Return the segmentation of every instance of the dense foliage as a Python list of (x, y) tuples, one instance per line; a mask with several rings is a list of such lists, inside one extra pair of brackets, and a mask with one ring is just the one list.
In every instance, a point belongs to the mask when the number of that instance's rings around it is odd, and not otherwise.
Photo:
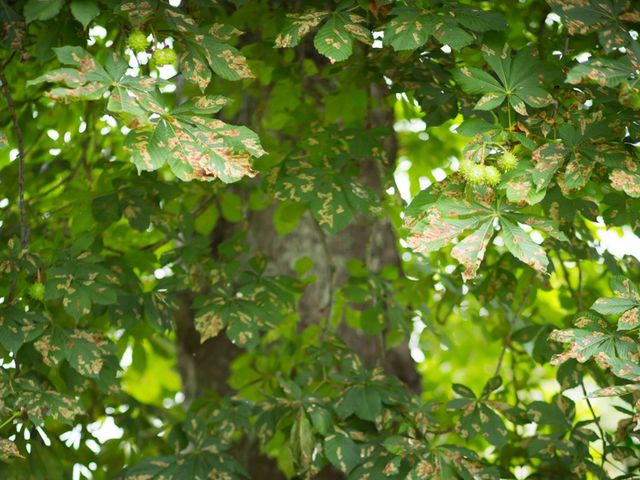
[(637, 257), (613, 254), (602, 240), (607, 233), (624, 233), (623, 246), (632, 248), (640, 231), (640, 42), (640, 5), (630, 0), (442, 0), (319, 1), (215, 0), (0, 0), (0, 240), (0, 479), (110, 478), (139, 479), (341, 478), (358, 479), (638, 478), (640, 474), (640, 270)]

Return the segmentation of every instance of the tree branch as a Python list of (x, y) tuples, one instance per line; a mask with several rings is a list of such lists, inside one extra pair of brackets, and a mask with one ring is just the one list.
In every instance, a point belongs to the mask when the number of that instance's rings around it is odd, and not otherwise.
[(22, 249), (26, 249), (28, 245), (29, 229), (26, 214), (26, 210), (24, 197), (25, 185), (24, 175), (25, 165), (25, 156), (24, 141), (21, 129), (18, 122), (16, 111), (16, 107), (4, 72), (7, 65), (13, 56), (0, 69), (0, 81), (2, 85), (3, 94), (6, 100), (12, 123), (13, 131), (18, 144), (18, 193), (19, 197), (18, 202), (20, 230), (20, 243)]
[(602, 446), (603, 452), (601, 458), (601, 467), (603, 467), (606, 460), (606, 439), (604, 431), (595, 412), (592, 404), (588, 396), (584, 383), (581, 379), (581, 383), (580, 381), (582, 391), (585, 397), (586, 402), (593, 419), (593, 422), (596, 426), (599, 432), (602, 442)]
[(312, 217), (313, 223), (316, 228), (321, 244), (323, 250), (326, 258), (328, 273), (329, 274), (327, 283), (328, 295), (329, 295), (327, 307), (327, 317), (323, 333), (324, 336), (328, 332), (331, 321), (333, 306), (333, 301), (335, 286), (334, 284), (335, 280), (335, 275), (336, 269), (332, 254), (327, 239), (326, 234), (317, 220)]

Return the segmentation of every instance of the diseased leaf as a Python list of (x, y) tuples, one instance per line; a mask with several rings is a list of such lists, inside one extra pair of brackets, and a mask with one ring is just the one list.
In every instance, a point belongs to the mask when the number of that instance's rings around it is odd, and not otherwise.
[(309, 10), (301, 14), (287, 14), (287, 18), (288, 24), (284, 30), (279, 34), (275, 40), (275, 47), (280, 48), (295, 47), (299, 42), (302, 37), (306, 35), (309, 31), (318, 26), (323, 19), (327, 17), (329, 12), (313, 10)]
[(121, 477), (126, 480), (137, 480), (147, 478), (166, 480), (180, 480), (186, 478), (203, 478), (238, 480), (247, 478), (245, 468), (231, 455), (223, 451), (224, 446), (219, 438), (213, 437), (205, 442), (196, 449), (168, 456), (146, 458), (138, 463), (125, 469)]
[(5, 439), (0, 439), (0, 461), (7, 462), (14, 458), (25, 458), (18, 449), (15, 443), (9, 440)]
[(436, 25), (436, 18), (430, 15), (424, 13), (419, 9), (408, 7), (397, 7), (391, 13), (396, 16), (385, 26), (383, 41), (385, 45), (391, 45), (396, 51), (407, 50), (413, 50), (422, 47), (433, 33)]
[(336, 433), (325, 438), (324, 443), (324, 448), (328, 459), (336, 468), (346, 474), (350, 473), (357, 465), (361, 463), (360, 457), (360, 453), (355, 443), (350, 437), (341, 433)]
[(345, 60), (352, 55), (352, 39), (346, 29), (347, 20), (344, 14), (331, 14), (327, 20), (318, 31), (314, 38), (314, 44), (317, 50), (323, 55), (329, 59), (331, 63)]
[(618, 298), (599, 298), (590, 308), (603, 315), (622, 314), (618, 321), (618, 330), (630, 330), (640, 326), (640, 294), (634, 283), (623, 277), (619, 276), (613, 278), (612, 285), (612, 289)]
[(606, 322), (593, 314), (585, 313), (578, 317), (574, 322), (577, 328), (565, 330), (555, 330), (548, 336), (551, 340), (570, 344), (568, 350), (555, 356), (550, 362), (555, 365), (561, 364), (572, 357), (582, 364), (593, 357), (600, 365), (607, 367), (612, 358), (628, 359), (632, 355), (638, 355), (638, 344), (631, 338), (624, 333), (613, 331)]
[(549, 261), (543, 248), (538, 245), (520, 228), (505, 218), (501, 218), (500, 223), (502, 230), (502, 236), (506, 247), (515, 257), (527, 264), (536, 270), (546, 274), (547, 265)]
[(32, 341), (39, 337), (44, 331), (50, 320), (41, 312), (34, 311), (26, 312), (13, 309), (0, 312), (0, 345), (15, 355), (24, 344)]
[(200, 42), (204, 50), (204, 56), (213, 72), (225, 79), (233, 81), (255, 77), (249, 67), (246, 58), (234, 47), (226, 43), (220, 41), (209, 35), (204, 35)]
[(303, 409), (299, 409), (295, 421), (291, 430), (289, 444), (295, 462), (305, 471), (311, 463), (312, 455), (314, 447), (314, 442), (311, 423)]
[(452, 249), (451, 253), (452, 257), (459, 261), (465, 268), (462, 276), (464, 280), (468, 280), (474, 277), (479, 266), (482, 261), (487, 247), (494, 233), (493, 225), (493, 221), (488, 221), (477, 227), (479, 228), (466, 237)]
[(532, 160), (534, 164), (534, 168), (531, 172), (531, 177), (537, 189), (539, 190), (547, 188), (557, 170), (562, 166), (565, 156), (565, 151), (562, 143), (547, 143), (534, 151), (532, 154)]
[(167, 163), (176, 176), (184, 181), (199, 180), (211, 181), (219, 179), (226, 183), (234, 182), (245, 176), (251, 176), (255, 174), (251, 166), (252, 158), (261, 156), (265, 153), (260, 144), (257, 136), (246, 127), (228, 125), (222, 121), (208, 118), (206, 114), (217, 111), (227, 100), (221, 97), (209, 97), (205, 96), (193, 100), (189, 106), (180, 106), (158, 120), (150, 130), (147, 126), (140, 130), (133, 130), (128, 136), (127, 145), (132, 153), (132, 160), (140, 170), (154, 170)]
[(632, 198), (640, 198), (640, 174), (637, 172), (631, 172), (617, 168), (610, 173), (610, 177), (611, 185), (614, 189), (623, 191)]
[(492, 110), (502, 105), (506, 98), (513, 109), (518, 113), (524, 116), (528, 115), (525, 104), (537, 108), (542, 108), (552, 103), (553, 99), (547, 92), (538, 86), (538, 81), (533, 74), (538, 64), (537, 60), (532, 57), (529, 49), (523, 49), (512, 58), (509, 50), (505, 48), (501, 53), (488, 48), (484, 48), (484, 57), (495, 73), (498, 79), (478, 68), (466, 66), (453, 71), (453, 77), (466, 93), (483, 95), (474, 108), (481, 110)]

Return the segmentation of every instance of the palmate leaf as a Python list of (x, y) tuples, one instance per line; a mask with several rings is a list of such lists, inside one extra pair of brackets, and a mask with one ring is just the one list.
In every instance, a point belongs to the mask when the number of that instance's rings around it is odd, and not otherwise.
[[(457, 429), (461, 437), (466, 440), (471, 440), (478, 434), (497, 447), (500, 448), (506, 444), (508, 438), (506, 429), (500, 416), (491, 409), (488, 404), (477, 398), (471, 389), (463, 385), (457, 384), (453, 384), (454, 389), (461, 397), (450, 401), (448, 404), (448, 410), (459, 411), (461, 415), (460, 422)], [(487, 383), (484, 391), (489, 391), (495, 387)]]
[(381, 210), (378, 199), (373, 192), (356, 181), (352, 179), (352, 175), (340, 168), (344, 160), (343, 156), (336, 156), (330, 160), (326, 158), (322, 159), (314, 159), (284, 163), (273, 185), (274, 192), (277, 199), (282, 201), (289, 200), (308, 206), (314, 218), (322, 228), (333, 234), (337, 233), (347, 227), (355, 214), (360, 213), (371, 215), (378, 215)]
[(207, 479), (219, 479), (238, 480), (248, 478), (246, 471), (240, 463), (232, 456), (224, 452), (224, 445), (214, 437), (205, 442), (202, 447), (188, 452), (175, 455), (148, 458), (126, 469), (121, 475), (124, 480), (133, 480), (145, 478), (152, 478), (156, 480)]
[(552, 103), (553, 99), (550, 94), (541, 88), (536, 74), (539, 64), (536, 58), (532, 56), (530, 49), (523, 49), (512, 58), (510, 49), (506, 48), (501, 52), (497, 52), (486, 47), (483, 52), (485, 60), (493, 70), (496, 77), (475, 67), (464, 67), (453, 72), (453, 77), (466, 93), (473, 94), (483, 94), (475, 108), (481, 110), (492, 110), (503, 104), (506, 99), (510, 106), (521, 115), (528, 115), (526, 105), (536, 108), (542, 108)]
[(100, 335), (86, 330), (77, 329), (73, 330), (66, 330), (56, 327), (52, 327), (39, 338), (34, 344), (35, 349), (41, 354), (44, 364), (48, 366), (55, 366), (63, 360), (67, 361), (75, 371), (84, 377), (93, 378), (105, 384), (116, 379), (110, 378), (111, 374), (115, 375), (115, 371), (110, 371), (114, 359), (117, 360), (117, 350), (112, 343)]
[(65, 311), (77, 320), (90, 313), (93, 305), (111, 305), (116, 303), (118, 290), (117, 280), (106, 268), (101, 265), (84, 261), (66, 261), (65, 263), (48, 270), (44, 296), (45, 300), (61, 298)]
[(444, 480), (454, 480), (459, 478), (470, 479), (484, 479), (497, 480), (501, 477), (497, 467), (484, 464), (477, 455), (476, 453), (464, 448), (452, 445), (440, 445), (433, 448), (430, 453), (421, 458), (406, 477), (406, 480), (421, 480), (431, 478), (438, 478)]
[(53, 49), (60, 64), (71, 66), (76, 68), (59, 68), (27, 82), (27, 86), (48, 82), (65, 84), (67, 88), (55, 87), (46, 94), (52, 99), (65, 102), (100, 99), (108, 90), (114, 80), (104, 68), (97, 62), (93, 56), (81, 47), (67, 46)]
[(593, 357), (602, 367), (608, 367), (612, 359), (628, 360), (633, 358), (638, 359), (638, 344), (634, 339), (624, 333), (613, 330), (609, 324), (598, 316), (587, 312), (579, 316), (575, 321), (576, 328), (564, 330), (555, 330), (548, 336), (551, 340), (570, 344), (566, 351), (553, 357), (550, 364), (557, 365), (561, 364), (569, 359), (573, 358), (582, 364)]
[(297, 46), (302, 37), (303, 37), (322, 22), (329, 14), (327, 11), (307, 10), (305, 13), (287, 14), (287, 24), (283, 31), (279, 33), (275, 40), (275, 46), (278, 48), (285, 48)]
[(505, 245), (512, 255), (536, 270), (545, 273), (549, 261), (543, 248), (531, 240), (530, 236), (514, 223), (503, 216), (500, 220), (500, 224), (502, 228), (502, 236)]
[(395, 15), (393, 19), (389, 21), (385, 27), (383, 41), (385, 45), (391, 45), (396, 51), (407, 50), (414, 50), (424, 45), (428, 39), (434, 32), (437, 21), (436, 17), (419, 9), (411, 7), (397, 7), (392, 10), (390, 14)]
[(42, 383), (29, 376), (23, 376), (13, 379), (5, 372), (1, 372), (0, 377), (0, 406), (13, 411), (19, 411), (23, 409), (29, 420), (37, 426), (41, 426), (47, 417), (70, 426), (76, 417), (84, 413), (76, 399), (53, 390), (50, 385)]
[(603, 315), (617, 315), (622, 314), (618, 321), (618, 330), (629, 330), (634, 329), (640, 325), (640, 292), (635, 284), (625, 277), (617, 276), (612, 280), (612, 288), (617, 297), (613, 298), (599, 298), (590, 308)]
[[(542, 145), (532, 153), (533, 166), (522, 172), (525, 178), (533, 184), (537, 192), (544, 192), (558, 173), (557, 181), (565, 194), (584, 188), (590, 179), (595, 167), (601, 163), (611, 167), (610, 176), (611, 184), (615, 189), (624, 191), (630, 196), (640, 196), (640, 176), (637, 172), (640, 168), (623, 150), (607, 141), (611, 134), (609, 126), (597, 116), (579, 116), (574, 122), (562, 124), (558, 130), (560, 138), (556, 141)], [(560, 169), (565, 165), (564, 172)]]
[(46, 313), (35, 311), (27, 311), (17, 308), (16, 309), (4, 310), (0, 313), (0, 345), (15, 355), (21, 347), (21, 346), (38, 338), (44, 331), (50, 322)]
[[(124, 76), (128, 65), (123, 60), (110, 57), (104, 68), (87, 52), (79, 47), (63, 47), (55, 50), (60, 62), (77, 68), (60, 68), (33, 80), (29, 84), (45, 82), (64, 82), (69, 88), (54, 88), (47, 94), (52, 98), (63, 101), (101, 99), (106, 92), (110, 93), (107, 107), (110, 111), (136, 117), (125, 145), (131, 150), (132, 160), (139, 170), (153, 171), (168, 163), (174, 174), (184, 181), (219, 179), (226, 183), (234, 182), (245, 176), (254, 176), (250, 159), (265, 154), (256, 135), (245, 127), (228, 125), (221, 121), (209, 119), (208, 115), (219, 111), (227, 100), (219, 96), (202, 96), (176, 108), (170, 112), (166, 112), (161, 100), (155, 93), (154, 85), (158, 81), (148, 78), (137, 78)], [(247, 64), (237, 56), (234, 49), (209, 35), (203, 35), (200, 40), (205, 48), (204, 57), (208, 58), (211, 64), (227, 72), (226, 78), (233, 79), (245, 78), (250, 74), (243, 71)], [(193, 69), (202, 68), (194, 63)]]
[(200, 27), (192, 17), (176, 9), (170, 8), (165, 8), (164, 12), (166, 20), (174, 29), (181, 46), (185, 49), (185, 54), (181, 56), (180, 63), (187, 79), (192, 81), (204, 92), (211, 78), (211, 71), (222, 78), (232, 81), (254, 78), (254, 74), (249, 67), (245, 56), (227, 41), (243, 32), (232, 27), (216, 23), (207, 29)]
[(462, 274), (464, 281), (473, 278), (484, 256), (487, 247), (495, 232), (493, 226), (496, 218), (500, 227), (505, 246), (514, 257), (545, 274), (548, 263), (548, 259), (543, 248), (534, 242), (518, 223), (526, 224), (561, 241), (567, 241), (566, 237), (551, 220), (530, 215), (519, 214), (506, 204), (500, 205), (494, 201), (486, 206), (474, 200), (465, 200), (460, 185), (449, 187), (444, 187), (444, 191), (435, 195), (428, 189), (417, 195), (405, 213), (405, 227), (411, 231), (406, 243), (416, 252), (427, 253), (441, 249), (468, 230), (474, 229), (471, 233), (454, 246), (450, 254), (466, 268)]
[(250, 277), (242, 281), (243, 286), (234, 292), (229, 292), (222, 288), (216, 288), (210, 295), (197, 301), (195, 305), (198, 309), (196, 314), (195, 323), (196, 330), (200, 333), (201, 343), (216, 336), (225, 328), (227, 336), (234, 344), (244, 348), (250, 348), (256, 345), (260, 339), (260, 332), (276, 325), (283, 319), (283, 312), (287, 312), (292, 308), (294, 300), (293, 294), (280, 281), (278, 277)]
[(396, 7), (389, 13), (394, 16), (385, 26), (383, 41), (385, 45), (391, 45), (396, 51), (407, 50), (414, 50), (423, 46), (432, 35), (441, 43), (449, 46), (457, 51), (475, 40), (475, 36), (468, 32), (484, 32), (492, 30), (503, 30), (506, 26), (504, 18), (500, 13), (483, 11), (466, 5), (452, 4), (451, 9), (451, 17), (434, 15), (428, 11), (413, 7)]
[(211, 181), (217, 179), (227, 183), (235, 182), (245, 176), (251, 176), (255, 174), (251, 167), (251, 158), (262, 156), (265, 153), (260, 144), (257, 135), (246, 127), (229, 125), (219, 120), (208, 118), (209, 114), (219, 111), (229, 100), (218, 96), (202, 96), (194, 99), (187, 104), (182, 105), (167, 113), (154, 111), (159, 107), (156, 103), (143, 105), (149, 112), (159, 114), (160, 118), (149, 126), (130, 132), (127, 138), (126, 145), (132, 153), (132, 159), (139, 171), (153, 171), (167, 163), (176, 176), (184, 181), (199, 180)]
[(339, 470), (346, 474), (350, 473), (354, 468), (362, 462), (359, 449), (353, 440), (347, 435), (338, 431), (337, 433), (325, 437), (324, 444), (324, 450), (325, 454), (331, 463)]
[(640, 198), (640, 166), (634, 164), (634, 170), (620, 169), (616, 169), (612, 170), (609, 176), (613, 188), (617, 190), (622, 191), (632, 198)]
[(638, 11), (624, 12), (629, 6), (633, 6), (633, 2), (628, 2), (624, 0), (591, 0), (580, 2), (568, 0), (547, 0), (554, 13), (560, 16), (570, 35), (587, 33), (597, 31), (600, 43), (608, 53), (618, 48), (625, 46), (630, 41), (631, 37), (625, 28), (621, 20), (637, 18)]
[(301, 38), (324, 21), (314, 38), (314, 45), (317, 51), (329, 59), (331, 63), (342, 61), (350, 57), (353, 51), (353, 38), (367, 44), (371, 44), (373, 40), (370, 30), (364, 26), (365, 19), (358, 15), (343, 11), (330, 12), (313, 10), (308, 10), (303, 14), (287, 14), (287, 24), (275, 39), (275, 47), (280, 48), (295, 47)]
[(318, 51), (320, 53), (329, 59), (331, 63), (345, 60), (351, 56), (353, 49), (353, 38), (361, 41), (367, 44), (371, 43), (373, 39), (370, 31), (362, 25), (365, 21), (364, 18), (354, 14), (341, 12), (331, 14), (319, 30), (314, 38), (314, 45)]

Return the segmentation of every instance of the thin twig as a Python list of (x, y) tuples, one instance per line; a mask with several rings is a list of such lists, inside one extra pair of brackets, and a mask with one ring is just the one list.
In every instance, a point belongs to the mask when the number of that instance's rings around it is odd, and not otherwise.
[(582, 287), (583, 273), (580, 260), (576, 259), (578, 271), (577, 299), (576, 297), (577, 306), (579, 311), (583, 309), (583, 291)]
[(4, 428), (6, 425), (10, 423), (16, 418), (20, 415), (20, 411), (16, 411), (18, 412), (15, 412), (5, 421), (1, 424), (0, 425), (0, 429)]
[(601, 468), (603, 467), (606, 460), (606, 439), (604, 431), (595, 412), (592, 404), (588, 396), (584, 383), (581, 379), (581, 388), (593, 419), (593, 423), (595, 423), (600, 435), (602, 441), (602, 445), (603, 451), (601, 458)]
[(313, 223), (318, 233), (319, 239), (326, 258), (329, 276), (328, 281), (328, 296), (329, 294), (327, 310), (328, 310), (326, 322), (324, 328), (323, 335), (326, 335), (329, 329), (333, 308), (334, 286), (334, 278), (336, 270), (331, 250), (328, 244), (326, 234), (316, 219), (312, 217)]
[(18, 201), (20, 229), (20, 243), (22, 249), (26, 249), (28, 245), (29, 227), (27, 222), (25, 202), (24, 198), (25, 184), (24, 176), (25, 166), (25, 153), (23, 136), (18, 121), (15, 104), (12, 96), (9, 87), (4, 71), (8, 63), (7, 61), (0, 70), (0, 79), (4, 96), (6, 100), (12, 123), (13, 129), (18, 145), (18, 193), (19, 197)]
[(560, 265), (564, 275), (567, 286), (573, 298), (577, 300), (578, 297), (576, 291), (571, 284), (569, 272), (564, 263), (559, 249), (555, 248), (556, 253), (558, 257)]
[[(511, 339), (513, 332), (513, 324), (514, 323), (510, 322), (510, 327), (508, 333), (504, 339), (503, 344), (498, 360), (494, 373), (492, 378), (497, 377), (499, 375), (506, 352), (510, 345)], [(524, 308), (529, 295), (532, 288), (533, 282), (529, 282), (527, 289), (524, 294), (520, 302), (514, 316), (517, 317), (521, 314)], [(486, 397), (491, 393), (487, 392)]]

